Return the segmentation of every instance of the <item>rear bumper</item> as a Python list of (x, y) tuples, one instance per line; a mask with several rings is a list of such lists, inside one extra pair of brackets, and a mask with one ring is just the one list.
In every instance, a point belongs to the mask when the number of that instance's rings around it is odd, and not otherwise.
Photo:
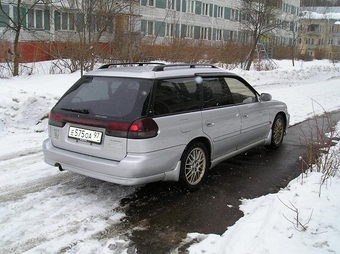
[(50, 139), (48, 138), (43, 143), (44, 160), (48, 165), (57, 166), (62, 169), (113, 183), (124, 185), (135, 185), (148, 183), (158, 181), (178, 181), (180, 169), (180, 158), (184, 148), (174, 147), (159, 151), (141, 154), (128, 154), (124, 159), (119, 162), (81, 154), (54, 147)]

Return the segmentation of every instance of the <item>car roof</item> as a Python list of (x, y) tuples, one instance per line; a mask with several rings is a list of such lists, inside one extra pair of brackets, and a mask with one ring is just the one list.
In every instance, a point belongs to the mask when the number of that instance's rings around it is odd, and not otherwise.
[(119, 77), (141, 78), (150, 79), (166, 78), (177, 77), (181, 77), (197, 75), (201, 74), (204, 75), (208, 75), (212, 73), (222, 75), (238, 76), (237, 75), (226, 71), (213, 65), (209, 64), (173, 64), (151, 63), (121, 63), (119, 64), (108, 64), (101, 66), (98, 70), (91, 71), (85, 74), (87, 76), (96, 76)]

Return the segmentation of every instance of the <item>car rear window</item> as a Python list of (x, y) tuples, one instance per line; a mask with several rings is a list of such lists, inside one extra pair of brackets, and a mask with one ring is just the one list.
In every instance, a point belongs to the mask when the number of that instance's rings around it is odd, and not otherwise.
[(62, 110), (65, 109), (71, 109), (80, 112), (87, 112), (89, 117), (93, 116), (101, 118), (129, 122), (147, 114), (151, 88), (152, 87), (153, 80), (124, 78), (110, 77), (84, 76), (65, 93), (56, 106), (56, 109)]

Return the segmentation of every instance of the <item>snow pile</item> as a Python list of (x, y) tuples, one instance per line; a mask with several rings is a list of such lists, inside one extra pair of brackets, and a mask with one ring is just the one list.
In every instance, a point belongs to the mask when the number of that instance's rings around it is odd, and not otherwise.
[[(301, 17), (302, 19), (306, 19), (323, 20), (323, 19), (330, 20), (340, 20), (340, 13), (330, 11), (326, 13), (319, 13), (311, 11), (303, 11)], [(325, 9), (326, 11), (328, 10), (326, 9)]]
[[(216, 235), (211, 235), (207, 236), (198, 234), (188, 234), (189, 237), (197, 239), (204, 239), (203, 241), (190, 247), (190, 253), (212, 253), (220, 254), (225, 253), (231, 254), (246, 253), (306, 253), (310, 254), (331, 253), (338, 253), (340, 250), (340, 221), (338, 217), (340, 210), (340, 172), (338, 171), (336, 176), (327, 180), (322, 186), (321, 183), (322, 173), (314, 172), (304, 175), (290, 182), (287, 187), (276, 194), (271, 194), (250, 200), (242, 200), (242, 204), (240, 208), (245, 215), (225, 232), (222, 236)], [(331, 150), (340, 158), (340, 142)], [(340, 136), (340, 124), (337, 125), (338, 139)]]
[[(3, 137), (1, 142), (5, 145), (0, 145), (0, 161), (36, 151), (41, 150), (42, 141), (46, 138), (47, 122), (47, 118), (49, 111), (66, 90), (79, 78), (79, 72), (74, 74), (52, 75), (41, 75), (11, 78), (12, 79), (0, 79), (0, 91), (1, 95), (0, 116), (0, 133)], [(5, 144), (16, 144), (15, 146)]]

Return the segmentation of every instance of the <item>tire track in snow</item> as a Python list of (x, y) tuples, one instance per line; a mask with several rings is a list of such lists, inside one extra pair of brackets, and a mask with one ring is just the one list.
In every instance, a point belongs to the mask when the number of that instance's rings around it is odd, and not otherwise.
[[(44, 163), (42, 151), (34, 153), (27, 153), (23, 156), (0, 161), (0, 172), (8, 178), (0, 181), (0, 205), (5, 211), (0, 222), (2, 228), (11, 228), (14, 237), (4, 237), (0, 242), (0, 253), (20, 253), (28, 251), (39, 252), (49, 250), (53, 253), (63, 253), (77, 249), (81, 245), (97, 242), (103, 243), (117, 239), (121, 241), (119, 245), (112, 244), (109, 249), (126, 248), (127, 237), (121, 235), (127, 235), (129, 228), (119, 221), (124, 216), (125, 208), (120, 206), (120, 200), (136, 190), (132, 187), (124, 187), (68, 172), (60, 172), (55, 168)], [(18, 181), (13, 180), (16, 176)], [(74, 238), (75, 234), (79, 237)]]
[(39, 147), (35, 148), (31, 148), (23, 150), (17, 152), (13, 152), (9, 154), (1, 155), (0, 156), (0, 161), (5, 161), (18, 158), (18, 157), (22, 157), (35, 154), (41, 153), (41, 148)]
[[(99, 200), (98, 204), (93, 203), (93, 207), (98, 206), (98, 212), (81, 218), (75, 218), (65, 225), (47, 229), (47, 231), (39, 232), (31, 238), (15, 243), (14, 247), (12, 242), (7, 246), (0, 247), (0, 253), (20, 253), (28, 251), (39, 252), (48, 250), (50, 245), (59, 247), (49, 253), (65, 253), (77, 249), (79, 244), (86, 244), (94, 241), (104, 243), (116, 239), (121, 242), (118, 245), (114, 244), (110, 245), (110, 251), (116, 250), (118, 254), (123, 249), (128, 248), (128, 233), (131, 228), (119, 220), (124, 216), (125, 207), (118, 206), (120, 199), (130, 194), (135, 190), (132, 188), (124, 189), (118, 196), (116, 200), (115, 197), (107, 199), (116, 202), (107, 202), (103, 205)], [(64, 197), (67, 202), (68, 195), (75, 196), (81, 199), (81, 195), (86, 194), (88, 190), (82, 188), (91, 184), (95, 184), (99, 181), (97, 180), (80, 176), (72, 178), (73, 183), (69, 184), (65, 183), (61, 188), (60, 196), (56, 197), (60, 200)], [(71, 185), (75, 189), (81, 190), (77, 193), (67, 193), (72, 190)], [(78, 207), (79, 210), (87, 209), (92, 209), (86, 205), (82, 207)], [(65, 218), (59, 218), (63, 220), (68, 216), (74, 216), (74, 214), (65, 213)], [(102, 183), (105, 188), (111, 187), (109, 183)], [(46, 177), (43, 182), (46, 184), (50, 183)], [(121, 188), (113, 185), (114, 189), (119, 189)], [(50, 215), (48, 211), (42, 214)], [(74, 238), (75, 234), (79, 237)], [(57, 203), (56, 207), (60, 206)], [(32, 209), (30, 207), (26, 209)]]
[[(75, 179), (83, 177), (83, 176), (68, 172), (60, 172), (55, 168), (44, 163), (41, 148), (37, 148), (32, 150), (19, 151), (12, 156), (6, 157), (6, 160), (0, 160), (0, 173), (5, 177), (0, 182), (0, 202), (15, 201), (30, 193), (38, 192), (49, 187), (65, 183), (69, 181), (73, 181)], [(6, 183), (10, 182), (10, 184)]]
[(17, 185), (13, 186), (14, 185), (8, 185), (4, 187), (0, 188), (0, 202), (15, 201), (22, 198), (23, 196), (31, 193), (38, 192), (51, 186), (65, 183), (81, 177), (82, 176), (67, 172), (63, 172), (63, 173), (51, 176), (44, 177), (33, 180), (24, 184)]

